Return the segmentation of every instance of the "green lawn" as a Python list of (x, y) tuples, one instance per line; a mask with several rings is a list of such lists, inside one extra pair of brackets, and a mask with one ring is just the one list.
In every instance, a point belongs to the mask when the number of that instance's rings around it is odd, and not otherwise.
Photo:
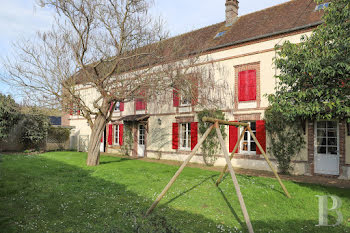
[[(220, 173), (194, 168), (186, 168), (150, 217), (142, 218), (145, 212), (179, 167), (155, 163), (111, 157), (102, 157), (100, 166), (91, 168), (85, 166), (86, 154), (73, 152), (53, 152), (40, 155), (2, 155), (0, 163), (0, 232), (213, 232), (246, 232), (244, 220), (230, 177), (226, 177), (222, 184), (218, 188), (213, 184)], [(350, 190), (283, 181), (293, 198), (286, 198), (276, 180), (268, 178), (262, 178), (238, 175), (238, 179), (255, 232), (350, 232)], [(343, 225), (336, 227), (315, 227), (318, 223), (318, 198), (314, 195), (331, 195), (338, 195), (344, 201), (341, 211), (344, 216)], [(329, 219), (334, 224), (336, 214), (332, 213)]]

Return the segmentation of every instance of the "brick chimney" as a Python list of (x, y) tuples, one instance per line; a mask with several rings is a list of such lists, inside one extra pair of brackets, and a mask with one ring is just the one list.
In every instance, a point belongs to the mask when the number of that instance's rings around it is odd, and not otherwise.
[(225, 3), (226, 9), (226, 25), (232, 25), (234, 23), (238, 16), (238, 12), (239, 4), (238, 0), (226, 0), (226, 5)]

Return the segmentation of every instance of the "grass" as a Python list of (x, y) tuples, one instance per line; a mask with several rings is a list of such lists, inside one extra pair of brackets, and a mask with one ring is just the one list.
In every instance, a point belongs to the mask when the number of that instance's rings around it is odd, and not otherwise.
[[(101, 158), (101, 165), (97, 167), (85, 167), (86, 154), (73, 152), (54, 152), (38, 155), (2, 155), (0, 165), (0, 232), (242, 232), (246, 231), (244, 219), (229, 175), (218, 188), (213, 184), (220, 173), (196, 168), (186, 168), (154, 212), (147, 219), (142, 216), (179, 167), (155, 163), (105, 156)], [(288, 200), (275, 179), (238, 175), (238, 179), (255, 232), (350, 232), (350, 190), (284, 181), (286, 186), (293, 198)], [(338, 195), (343, 203), (341, 210), (344, 217), (342, 225), (335, 227), (315, 227), (318, 223), (318, 198), (314, 195)], [(329, 223), (335, 223), (335, 214), (330, 212)]]

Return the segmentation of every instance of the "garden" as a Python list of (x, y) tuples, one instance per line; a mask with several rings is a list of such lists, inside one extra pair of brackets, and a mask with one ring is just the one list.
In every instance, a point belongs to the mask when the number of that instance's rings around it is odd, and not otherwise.
[[(100, 166), (86, 167), (86, 153), (70, 152), (50, 152), (37, 155), (26, 155), (22, 154), (0, 155), (0, 228), (2, 232), (246, 232), (245, 222), (230, 177), (226, 177), (219, 187), (214, 186), (219, 175), (217, 171), (205, 170), (197, 168), (186, 168), (164, 198), (149, 217), (143, 215), (179, 167), (175, 166), (120, 157), (101, 156)], [(275, 179), (242, 175), (237, 176), (255, 232), (350, 232), (350, 189), (283, 181), (292, 197), (291, 199), (286, 198), (281, 188)], [(342, 201), (341, 211), (343, 219), (341, 226), (318, 227), (318, 199), (317, 195), (337, 195)], [(329, 224), (335, 224), (338, 215), (333, 211), (329, 211)], [(333, 205), (329, 199), (329, 208)]]

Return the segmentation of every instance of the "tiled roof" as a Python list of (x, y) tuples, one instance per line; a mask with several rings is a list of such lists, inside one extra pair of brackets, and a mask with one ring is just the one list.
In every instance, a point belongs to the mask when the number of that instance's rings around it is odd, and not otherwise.
[[(315, 11), (316, 3), (312, 0), (290, 0), (290, 1), (259, 11), (238, 17), (236, 21), (230, 26), (226, 27), (225, 22), (223, 22), (206, 27), (170, 38), (159, 43), (149, 45), (136, 50), (138, 52), (155, 53), (160, 56), (141, 56), (136, 59), (128, 60), (119, 64), (119, 71), (125, 72), (149, 66), (160, 63), (168, 62), (197, 52), (214, 50), (237, 44), (243, 43), (271, 36), (298, 30), (315, 27), (321, 23), (323, 14), (323, 10), (319, 11)], [(103, 73), (104, 69), (108, 70), (108, 63), (105, 62), (98, 66), (99, 73)], [(227, 32), (216, 39), (215, 37), (218, 33), (223, 31)], [(78, 77), (78, 83), (83, 81)]]
[[(180, 40), (188, 41), (188, 47), (185, 49), (189, 52), (193, 52), (200, 49), (205, 44), (206, 49), (210, 49), (220, 47), (231, 44), (243, 42), (265, 36), (282, 33), (294, 29), (300, 29), (309, 26), (320, 24), (323, 11), (315, 11), (316, 3), (312, 0), (292, 0), (285, 3), (281, 4), (259, 11), (238, 17), (237, 21), (231, 26), (225, 28), (225, 22), (219, 23), (171, 38), (168, 40), (173, 40), (176, 38), (181, 38)], [(214, 38), (218, 33), (227, 30), (224, 35), (215, 39)]]

